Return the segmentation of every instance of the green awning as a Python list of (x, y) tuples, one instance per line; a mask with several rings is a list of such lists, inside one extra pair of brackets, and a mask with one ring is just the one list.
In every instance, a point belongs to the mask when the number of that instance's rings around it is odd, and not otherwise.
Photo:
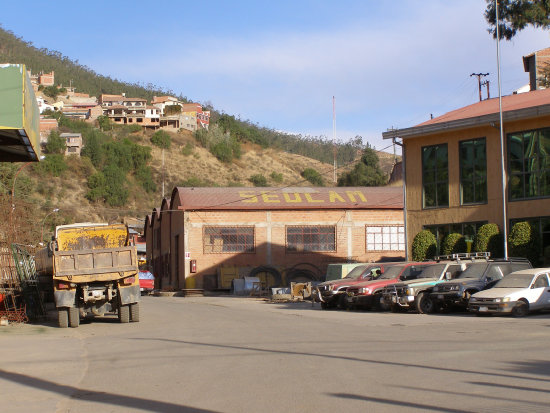
[(39, 111), (34, 92), (25, 65), (21, 64), (0, 64), (0, 162), (38, 161), (40, 155), (39, 118)]

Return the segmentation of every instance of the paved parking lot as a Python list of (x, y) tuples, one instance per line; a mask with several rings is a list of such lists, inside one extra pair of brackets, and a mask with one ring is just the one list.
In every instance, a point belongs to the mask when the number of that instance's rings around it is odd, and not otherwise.
[(1, 356), (0, 363), (0, 399), (2, 412), (207, 412), (332, 412), (338, 411), (385, 412), (408, 411), (463, 412), (547, 412), (550, 401), (550, 314), (533, 315), (524, 319), (501, 317), (476, 317), (468, 314), (434, 315), (325, 311), (308, 303), (268, 303), (257, 299), (226, 297), (143, 297), (141, 323), (119, 324), (114, 316), (82, 324), (78, 329), (59, 329), (52, 324), (0, 327)]

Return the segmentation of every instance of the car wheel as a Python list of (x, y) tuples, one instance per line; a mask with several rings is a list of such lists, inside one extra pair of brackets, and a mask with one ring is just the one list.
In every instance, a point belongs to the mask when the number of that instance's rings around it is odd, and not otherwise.
[(118, 312), (118, 318), (120, 323), (128, 323), (130, 319), (130, 309), (128, 305), (120, 305)]
[(347, 296), (345, 294), (341, 294), (338, 301), (338, 307), (343, 310), (347, 310), (349, 309), (349, 305), (347, 300)]
[(80, 315), (79, 308), (77, 307), (72, 307), (68, 309), (69, 323), (70, 327), (72, 328), (76, 328), (79, 326), (80, 320)]
[(416, 300), (416, 307), (418, 312), (422, 314), (427, 314), (432, 313), (434, 312), (434, 308), (435, 306), (433, 301), (430, 297), (428, 293), (424, 292), (422, 292), (417, 295), (415, 302)]
[(61, 328), (67, 328), (69, 325), (68, 309), (66, 308), (59, 308), (58, 311), (58, 326)]
[(528, 303), (522, 300), (521, 300), (516, 303), (512, 310), (512, 315), (515, 317), (522, 317), (526, 316), (529, 312), (529, 308)]
[(139, 303), (135, 303), (130, 305), (130, 318), (132, 322), (139, 322), (140, 310), (140, 308)]

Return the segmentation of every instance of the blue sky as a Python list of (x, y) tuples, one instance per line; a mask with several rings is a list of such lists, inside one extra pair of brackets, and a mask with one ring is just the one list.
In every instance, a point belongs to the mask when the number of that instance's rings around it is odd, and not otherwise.
[[(408, 127), (478, 100), (477, 79), (469, 75), (474, 72), (490, 72), (491, 96), (497, 96), (496, 43), (488, 33), (484, 18), (485, 0), (409, 0), (387, 1), (368, 0), (312, 1), (219, 1), (199, 2), (166, 0), (159, 2), (136, 0), (130, 2), (97, 0), (92, 3), (58, 0), (47, 5), (42, 1), (29, 0), (22, 2), (3, 2), (0, 22), (3, 27), (37, 46), (58, 51), (99, 73), (130, 82), (152, 83), (202, 103), (210, 102), (219, 110), (277, 130), (332, 138), (332, 95), (336, 98), (336, 139), (347, 140), (358, 135), (378, 149), (389, 145), (380, 135), (387, 129)], [(501, 42), (502, 94), (509, 94), (529, 81), (523, 69), (522, 57), (550, 45), (549, 31), (527, 29), (508, 42)]]

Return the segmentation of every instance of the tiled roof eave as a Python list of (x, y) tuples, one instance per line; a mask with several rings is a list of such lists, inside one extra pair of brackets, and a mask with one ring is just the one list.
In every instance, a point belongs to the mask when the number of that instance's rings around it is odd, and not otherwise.
[[(444, 132), (494, 124), (500, 123), (500, 116), (498, 112), (480, 116), (454, 120), (446, 122), (442, 122), (401, 129), (392, 130), (382, 133), (384, 139), (400, 138), (404, 139)], [(509, 121), (522, 120), (541, 116), (550, 115), (550, 104), (507, 111), (503, 112), (503, 121)]]

